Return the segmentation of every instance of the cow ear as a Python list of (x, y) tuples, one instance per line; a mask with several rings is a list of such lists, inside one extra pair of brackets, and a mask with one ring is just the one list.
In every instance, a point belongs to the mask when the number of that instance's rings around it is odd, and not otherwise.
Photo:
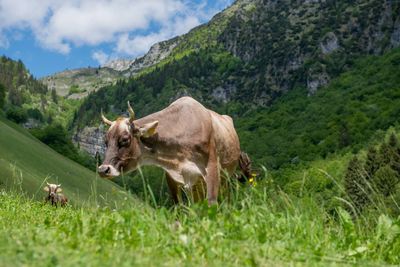
[(139, 132), (141, 137), (145, 137), (146, 138), (151, 136), (155, 134), (156, 133), (156, 129), (158, 125), (158, 121), (153, 121), (155, 122), (148, 123), (139, 128)]
[(62, 188), (58, 187), (56, 191), (57, 192), (62, 192)]
[(42, 189), (47, 192), (49, 191), (49, 187), (47, 186), (46, 186)]

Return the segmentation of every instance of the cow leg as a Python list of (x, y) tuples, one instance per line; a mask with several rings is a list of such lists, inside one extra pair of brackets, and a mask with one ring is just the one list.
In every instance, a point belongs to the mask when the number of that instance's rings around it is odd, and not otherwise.
[(213, 138), (211, 138), (209, 156), (206, 169), (207, 170), (205, 179), (207, 190), (207, 196), (208, 204), (211, 205), (216, 204), (217, 200), (220, 180), (219, 178), (218, 161), (218, 157), (217, 157), (215, 144)]
[(166, 172), (166, 177), (168, 186), (170, 191), (171, 196), (173, 200), (174, 204), (178, 204), (181, 200), (180, 191), (181, 190), (177, 182), (167, 173)]
[(194, 203), (197, 203), (205, 199), (206, 194), (205, 193), (205, 189), (206, 185), (204, 183), (203, 179), (199, 179), (199, 180), (196, 185), (193, 186), (190, 191), (191, 195), (191, 197)]

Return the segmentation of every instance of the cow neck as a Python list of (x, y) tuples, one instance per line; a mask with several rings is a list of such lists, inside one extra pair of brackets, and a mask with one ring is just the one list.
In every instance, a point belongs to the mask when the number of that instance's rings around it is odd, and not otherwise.
[(158, 134), (151, 137), (145, 138), (141, 137), (140, 141), (144, 150), (142, 163), (145, 165), (156, 165), (166, 170), (177, 169), (181, 158), (182, 158), (182, 153), (173, 149), (171, 145), (168, 145), (168, 142), (159, 138)]

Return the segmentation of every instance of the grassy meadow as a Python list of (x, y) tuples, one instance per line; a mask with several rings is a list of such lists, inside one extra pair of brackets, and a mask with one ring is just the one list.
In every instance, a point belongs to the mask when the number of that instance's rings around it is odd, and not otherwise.
[(173, 207), (160, 206), (150, 201), (136, 202), (132, 206), (115, 209), (104, 207), (70, 207), (57, 209), (25, 197), (20, 193), (0, 191), (0, 236), (1, 266), (203, 266), (383, 266), (397, 265), (400, 261), (400, 218), (394, 219), (378, 212), (366, 217), (353, 218), (343, 209), (337, 206), (336, 213), (330, 214), (312, 198), (304, 197), (300, 198), (288, 195), (275, 186), (272, 181), (267, 179), (254, 186), (233, 183), (233, 189), (218, 206), (208, 207), (206, 203), (189, 204)]

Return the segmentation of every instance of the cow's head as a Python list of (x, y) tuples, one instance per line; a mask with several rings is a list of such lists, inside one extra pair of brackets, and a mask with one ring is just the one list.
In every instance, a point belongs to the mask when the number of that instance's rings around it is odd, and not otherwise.
[(98, 168), (99, 176), (110, 178), (118, 176), (123, 172), (126, 173), (136, 169), (139, 165), (143, 150), (143, 145), (141, 142), (141, 137), (149, 137), (155, 134), (158, 125), (158, 121), (156, 121), (139, 126), (134, 124), (135, 115), (133, 110), (128, 101), (128, 110), (130, 114), (130, 118), (119, 118), (114, 121), (110, 121), (102, 114), (102, 119), (104, 123), (110, 126), (105, 136), (106, 148), (105, 157), (103, 163)]
[(54, 197), (56, 193), (58, 193), (62, 191), (61, 184), (57, 185), (58, 184), (50, 184), (46, 182), (47, 184), (48, 185), (43, 188), (44, 190), (45, 191), (49, 193), (49, 196)]

